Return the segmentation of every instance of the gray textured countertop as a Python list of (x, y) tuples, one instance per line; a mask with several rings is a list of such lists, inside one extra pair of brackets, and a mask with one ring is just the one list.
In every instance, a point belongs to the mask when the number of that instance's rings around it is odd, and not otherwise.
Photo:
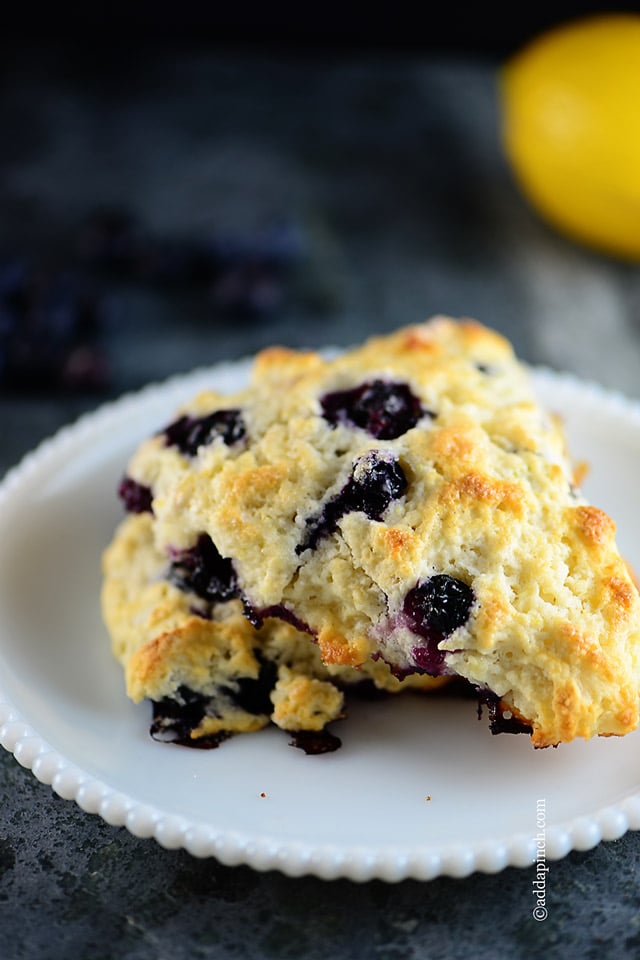
[[(498, 147), (494, 64), (371, 57), (261, 58), (173, 48), (98, 60), (54, 48), (18, 51), (4, 58), (0, 107), (0, 253), (62, 260), (74, 256), (77, 226), (95, 206), (126, 206), (156, 235), (233, 234), (279, 219), (293, 223), (301, 240), (299, 270), (284, 284), (282, 303), (270, 316), (239, 320), (222, 316), (211, 293), (120, 281), (107, 287), (117, 306), (100, 337), (113, 373), (104, 395), (6, 392), (0, 396), (2, 423), (1, 470), (7, 469), (44, 437), (103, 399), (196, 366), (246, 355), (271, 342), (310, 346), (347, 343), (439, 312), (474, 316), (510, 335), (523, 359), (564, 369), (640, 398), (640, 271), (579, 249), (552, 233), (528, 211), (510, 180)], [(640, 836), (635, 833), (548, 865), (548, 919), (532, 921), (532, 870), (510, 868), (497, 875), (392, 884), (296, 879), (198, 860), (113, 828), (57, 797), (3, 751), (0, 755), (0, 958), (286, 958), (399, 958), (527, 956), (636, 957), (640, 948)]]

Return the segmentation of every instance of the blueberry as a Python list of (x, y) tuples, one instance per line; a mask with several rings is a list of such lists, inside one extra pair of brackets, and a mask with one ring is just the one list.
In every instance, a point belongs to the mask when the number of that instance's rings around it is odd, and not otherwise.
[(223, 602), (239, 597), (240, 593), (234, 568), (231, 559), (223, 558), (208, 534), (201, 534), (193, 548), (178, 552), (169, 569), (167, 577), (175, 586), (184, 591), (193, 593), (210, 603)]
[(370, 451), (355, 462), (351, 479), (343, 492), (346, 511), (363, 511), (369, 519), (380, 520), (383, 514), (392, 501), (398, 499), (406, 492), (407, 482), (404, 472), (397, 459), (392, 456), (376, 451)]
[(377, 439), (388, 440), (397, 438), (414, 427), (421, 418), (429, 412), (422, 407), (421, 403), (406, 384), (378, 380), (368, 381), (353, 389), (325, 394), (321, 399), (323, 415), (333, 426), (343, 423), (349, 423), (361, 428)]
[(286, 298), (288, 277), (304, 254), (304, 238), (296, 223), (280, 222), (269, 225), (255, 234), (220, 235), (211, 238), (209, 244), (210, 254), (217, 264), (218, 268), (211, 284), (210, 295), (215, 308), (228, 316), (246, 320), (256, 320), (270, 317), (281, 308)]
[(254, 715), (271, 714), (273, 707), (271, 702), (270, 695), (277, 681), (277, 665), (272, 661), (267, 661), (256, 651), (255, 653), (260, 665), (258, 678), (240, 677), (231, 688), (231, 686), (222, 688), (222, 692), (227, 696), (241, 709)]
[(413, 648), (412, 654), (418, 667), (433, 675), (439, 675), (445, 671), (445, 652), (439, 649), (440, 642), (448, 637), (459, 627), (467, 622), (475, 597), (473, 590), (462, 581), (445, 574), (440, 574), (418, 583), (406, 596), (403, 607), (403, 611), (407, 624), (412, 631), (426, 640), (426, 645), (421, 644)]
[(125, 280), (133, 280), (153, 286), (195, 288), (207, 293), (215, 313), (241, 320), (257, 320), (270, 317), (282, 307), (287, 295), (287, 284), (293, 271), (306, 256), (306, 238), (296, 222), (276, 221), (259, 230), (228, 235), (223, 234), (203, 235), (154, 234), (140, 224), (129, 210), (105, 207), (95, 211), (87, 220), (80, 234), (80, 252), (88, 264)]
[(105, 388), (108, 378), (106, 356), (95, 344), (105, 313), (105, 303), (93, 295), (82, 278), (69, 271), (49, 271), (20, 260), (0, 262), (0, 375), (2, 386), (20, 390), (28, 389), (43, 390), (55, 388), (88, 390)]
[(80, 252), (84, 259), (91, 265), (122, 279), (131, 279), (155, 285), (170, 285), (209, 282), (214, 264), (198, 238), (186, 238), (170, 236), (154, 236), (143, 228), (131, 211), (115, 208), (105, 208), (94, 211), (83, 226), (80, 236)]
[(173, 697), (168, 697), (153, 703), (153, 721), (151, 731), (153, 737), (155, 733), (174, 733), (175, 737), (171, 736), (166, 739), (187, 738), (190, 732), (198, 726), (204, 717), (206, 708), (206, 698), (201, 694), (195, 692), (183, 685), (178, 689)]
[(215, 747), (230, 735), (226, 730), (209, 737), (194, 738), (190, 736), (206, 716), (220, 717), (220, 704), (231, 703), (250, 714), (257, 715), (271, 714), (272, 708), (270, 694), (277, 680), (277, 668), (274, 662), (264, 660), (256, 650), (256, 655), (260, 665), (258, 678), (241, 677), (227, 685), (219, 687), (213, 694), (207, 695), (194, 691), (183, 684), (174, 695), (153, 703), (153, 719), (150, 731), (152, 738), (191, 747), (208, 748)]
[(240, 320), (254, 320), (272, 317), (282, 307), (285, 296), (284, 286), (280, 278), (268, 267), (258, 264), (249, 264), (238, 267), (228, 267), (211, 285), (211, 301), (216, 310), (230, 317)]
[(209, 445), (219, 438), (227, 445), (231, 446), (241, 440), (247, 434), (241, 411), (237, 409), (215, 411), (202, 417), (182, 416), (167, 426), (163, 431), (166, 446), (177, 446), (181, 452), (188, 456), (195, 456), (201, 446)]
[(122, 500), (127, 511), (136, 514), (148, 512), (152, 512), (152, 501), (153, 497), (152, 490), (147, 486), (141, 484), (126, 475), (121, 481), (118, 488), (118, 494)]
[(326, 503), (321, 513), (315, 517), (306, 520), (307, 530), (305, 538), (295, 549), (298, 556), (307, 549), (314, 549), (321, 539), (334, 533), (341, 518), (346, 514), (352, 512), (363, 512), (369, 519), (379, 521), (390, 503), (403, 495), (407, 488), (407, 480), (400, 464), (392, 455), (372, 450), (355, 461), (350, 478), (340, 492)]
[(173, 697), (168, 697), (153, 703), (153, 715), (150, 730), (151, 737), (162, 742), (168, 742), (199, 749), (210, 749), (216, 747), (231, 735), (224, 731), (208, 736), (197, 738), (190, 737), (191, 732), (197, 728), (205, 717), (211, 699), (182, 685)]
[(440, 574), (420, 582), (407, 594), (404, 604), (404, 612), (410, 622), (411, 628), (415, 633), (425, 637), (431, 637), (434, 633), (442, 638), (446, 638), (467, 621), (475, 598), (472, 589), (462, 581), (445, 574)]

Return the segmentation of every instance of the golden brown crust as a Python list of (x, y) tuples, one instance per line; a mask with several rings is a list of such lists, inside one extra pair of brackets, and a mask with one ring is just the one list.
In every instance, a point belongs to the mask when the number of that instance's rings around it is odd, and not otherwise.
[(590, 506), (580, 506), (575, 509), (576, 521), (578, 530), (588, 545), (600, 546), (612, 543), (615, 535), (615, 525), (612, 519), (600, 509)]

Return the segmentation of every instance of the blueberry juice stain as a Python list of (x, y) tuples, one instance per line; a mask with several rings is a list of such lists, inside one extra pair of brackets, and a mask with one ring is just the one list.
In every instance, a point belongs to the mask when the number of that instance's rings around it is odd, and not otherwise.
[(317, 755), (336, 751), (341, 747), (342, 741), (336, 736), (326, 729), (316, 731), (297, 731), (292, 733), (292, 738), (289, 742), (289, 745), (302, 750), (308, 755)]

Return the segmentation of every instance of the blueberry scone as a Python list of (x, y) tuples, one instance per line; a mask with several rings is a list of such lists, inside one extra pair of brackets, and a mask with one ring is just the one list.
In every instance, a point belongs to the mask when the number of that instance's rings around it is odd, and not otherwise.
[[(370, 341), (335, 358), (277, 348), (258, 354), (249, 385), (232, 396), (201, 393), (135, 453), (121, 489), (130, 511), (144, 513), (155, 551), (189, 587), (182, 600), (193, 611), (207, 612), (217, 602), (233, 603), (234, 639), (277, 621), (310, 639), (324, 667), (360, 670), (373, 659), (389, 666), (396, 676), (460, 677), (477, 690), (493, 716), (528, 732), (537, 748), (596, 735), (622, 735), (637, 727), (640, 660), (640, 598), (615, 544), (613, 520), (586, 502), (577, 485), (559, 420), (539, 408), (526, 372), (505, 339), (474, 322), (437, 318)], [(135, 655), (127, 665), (128, 675), (136, 675)], [(185, 656), (201, 658), (193, 646)]]
[(323, 664), (317, 647), (308, 636), (282, 620), (270, 620), (257, 630), (244, 615), (240, 601), (229, 594), (223, 567), (208, 564), (210, 548), (205, 547), (186, 556), (166, 558), (154, 544), (152, 513), (147, 510), (129, 515), (119, 527), (103, 558), (104, 578), (102, 597), (104, 617), (112, 638), (113, 652), (124, 668), (128, 695), (136, 702), (149, 699), (153, 705), (151, 732), (154, 738), (196, 747), (212, 747), (232, 734), (257, 730), (271, 723), (295, 735), (292, 743), (313, 754), (335, 750), (341, 742), (326, 726), (344, 715), (344, 690), (367, 685), (375, 691), (395, 693), (407, 688), (434, 689), (444, 681), (417, 675), (399, 681), (382, 661), (370, 660), (359, 669)]

